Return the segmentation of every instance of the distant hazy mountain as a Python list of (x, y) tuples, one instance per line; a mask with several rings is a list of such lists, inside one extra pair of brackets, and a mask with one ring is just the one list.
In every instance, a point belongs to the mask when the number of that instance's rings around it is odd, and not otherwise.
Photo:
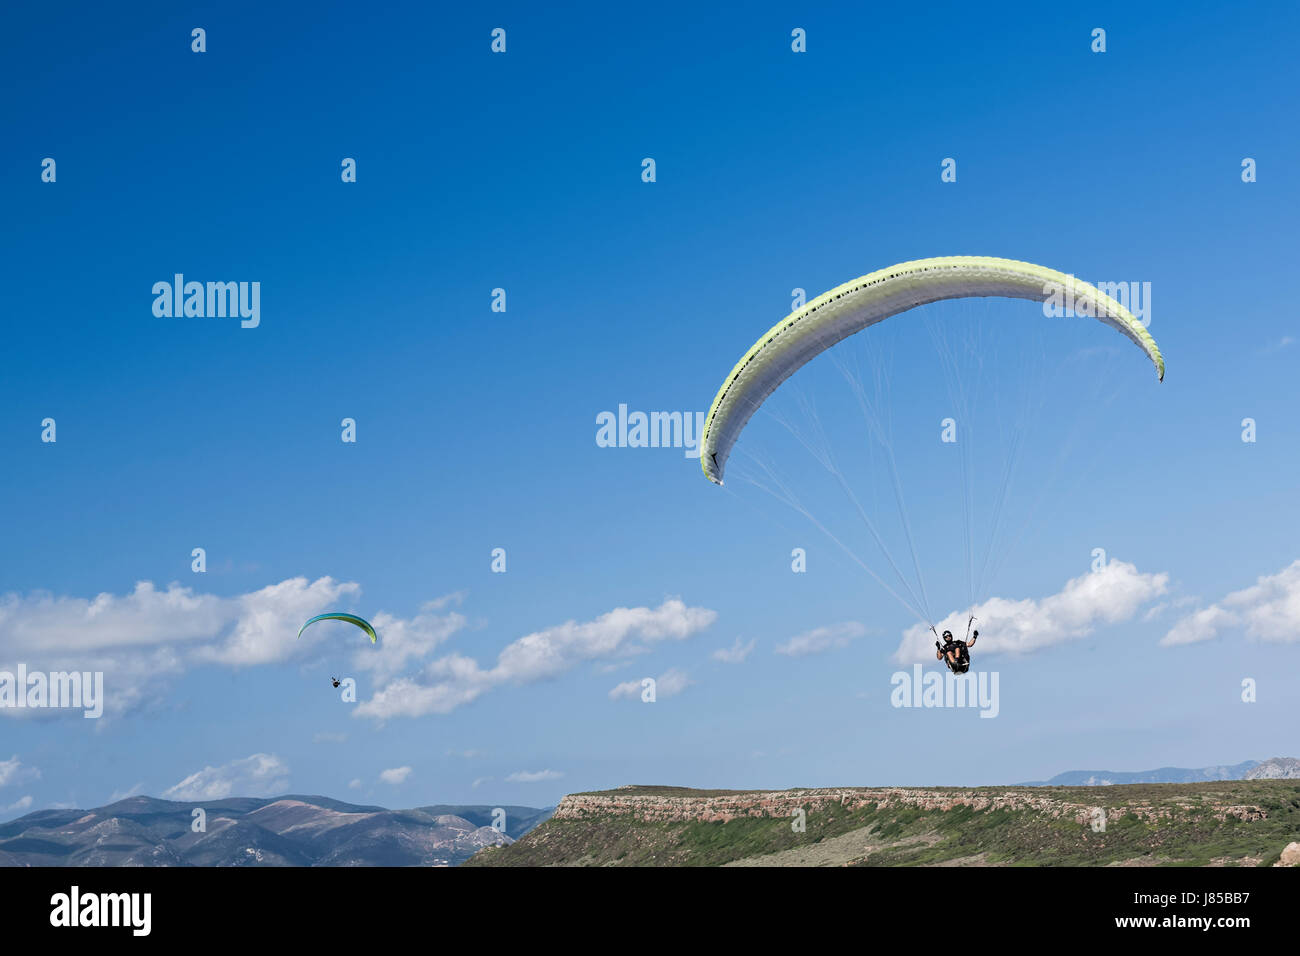
[(1191, 783), (1222, 780), (1300, 778), (1300, 762), (1292, 758), (1273, 758), (1267, 761), (1246, 761), (1232, 766), (1217, 766), (1193, 769), (1168, 767), (1136, 772), (1122, 772), (1101, 770), (1071, 771), (1060, 774), (1047, 781), (1033, 781), (1022, 785), (1033, 786), (1101, 786), (1152, 783)]
[(1265, 761), (1255, 766), (1245, 775), (1245, 779), (1253, 780), (1258, 779), (1300, 779), (1300, 760), (1293, 758), (1286, 758), (1276, 757)]
[[(400, 810), (353, 805), (319, 796), (286, 796), (274, 798), (236, 798), (200, 803), (177, 802), (137, 796), (92, 810), (45, 810), (0, 825), (0, 866), (422, 866), (457, 865), (485, 846), (512, 842), (549, 817), (552, 810), (505, 806), (505, 835), (491, 827), (493, 806), (439, 806)], [(206, 812), (205, 832), (192, 832), (194, 809)]]

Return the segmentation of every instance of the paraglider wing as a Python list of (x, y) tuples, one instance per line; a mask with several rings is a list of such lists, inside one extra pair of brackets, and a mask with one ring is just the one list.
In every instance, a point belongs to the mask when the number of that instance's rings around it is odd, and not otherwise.
[(722, 385), (711, 406), (700, 445), (701, 468), (708, 479), (721, 486), (726, 462), (742, 430), (763, 401), (800, 367), (841, 340), (890, 316), (936, 301), (972, 297), (1004, 297), (1046, 301), (1057, 289), (1073, 299), (1076, 311), (1089, 314), (1127, 336), (1149, 357), (1163, 381), (1165, 363), (1152, 336), (1127, 308), (1093, 286), (1070, 275), (1030, 263), (992, 257), (956, 256), (909, 261), (865, 275), (819, 296), (771, 328), (741, 358)]
[(298, 633), (299, 639), (305, 629), (316, 622), (326, 620), (336, 620), (348, 622), (363, 630), (369, 637), (372, 643), (377, 643), (377, 635), (373, 627), (365, 620), (355, 615), (341, 612), (330, 612), (315, 616), (303, 624)]

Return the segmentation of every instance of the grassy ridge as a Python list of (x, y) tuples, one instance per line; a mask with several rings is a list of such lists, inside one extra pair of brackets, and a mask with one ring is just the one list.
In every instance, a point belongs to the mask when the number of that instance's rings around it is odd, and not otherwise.
[[(723, 823), (690, 818), (697, 808), (703, 814), (708, 797), (726, 797), (756, 806), (765, 793), (640, 787), (567, 797), (553, 818), (510, 847), (485, 849), (465, 865), (603, 865), (714, 866), (727, 864), (896, 866), (965, 863), (1044, 866), (1155, 865), (1271, 865), (1289, 842), (1300, 840), (1300, 781), (1269, 780), (1084, 787), (927, 788), (908, 792), (938, 799), (1043, 797), (1071, 813), (1061, 817), (1036, 807), (982, 809), (960, 804), (943, 810), (891, 800), (850, 809), (833, 804), (806, 809), (806, 831), (795, 833), (787, 816), (739, 817)], [(683, 819), (639, 820), (627, 798), (655, 798)], [(1074, 819), (1074, 812), (1095, 807), (1110, 811), (1104, 833)], [(587, 802), (582, 818), (565, 817), (565, 805), (591, 797)], [(1247, 807), (1240, 820), (1229, 808)]]

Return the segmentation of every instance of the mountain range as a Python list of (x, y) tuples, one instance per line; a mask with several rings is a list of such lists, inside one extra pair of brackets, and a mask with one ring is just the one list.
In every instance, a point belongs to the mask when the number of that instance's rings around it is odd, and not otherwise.
[[(264, 798), (229, 798), (197, 804), (135, 796), (95, 809), (55, 809), (38, 811), (0, 825), (0, 866), (456, 866), (485, 848), (511, 845), (557, 814), (555, 808), (436, 805), (398, 810), (348, 803), (321, 796), (290, 795)], [(618, 838), (608, 847), (605, 837), (585, 831), (601, 820), (618, 820), (617, 831), (624, 829), (622, 803), (633, 798), (638, 808), (646, 799), (666, 801), (661, 811), (678, 824), (698, 816), (700, 823), (765, 814), (772, 794), (628, 787), (597, 796), (577, 794), (564, 798), (557, 819), (512, 852), (486, 854), (474, 862), (530, 864), (570, 860), (624, 862), (639, 858)], [(1094, 788), (1156, 784), (1203, 784), (1221, 781), (1278, 781), (1300, 779), (1300, 759), (1276, 758), (1194, 769), (1168, 767), (1136, 772), (1072, 771), (1020, 787)], [(983, 791), (954, 791), (947, 795), (924, 790), (927, 809), (968, 802)], [(1031, 808), (1022, 797), (980, 797), (977, 801), (1000, 800), (1023, 811)], [(882, 804), (913, 792), (890, 787)], [(820, 791), (791, 791), (800, 803)], [(1276, 810), (1264, 807), (1260, 819), (1278, 816)], [(502, 831), (492, 824), (504, 812)], [(553, 849), (562, 835), (563, 853)], [(1155, 812), (1144, 804), (1141, 813)]]
[[(137, 795), (96, 809), (61, 809), (35, 812), (0, 825), (0, 866), (424, 866), (457, 865), (487, 845), (510, 844), (549, 817), (552, 810), (526, 807), (458, 806), (440, 805), (400, 810), (350, 804), (324, 797), (291, 795), (271, 798), (235, 798), (199, 803), (177, 802)], [(504, 833), (491, 826), (497, 809), (504, 810)]]
[(1133, 772), (1094, 770), (1067, 771), (1046, 781), (1032, 781), (1021, 786), (1105, 786), (1127, 784), (1172, 783), (1191, 783), (1222, 780), (1289, 779), (1300, 778), (1300, 759), (1276, 757), (1265, 761), (1246, 761), (1235, 765), (1215, 766), (1194, 769), (1169, 767)]

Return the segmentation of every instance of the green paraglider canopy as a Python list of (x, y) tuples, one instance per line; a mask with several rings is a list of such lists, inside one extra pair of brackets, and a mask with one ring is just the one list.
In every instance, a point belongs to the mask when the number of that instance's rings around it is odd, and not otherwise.
[(371, 624), (362, 618), (352, 614), (340, 612), (329, 612), (313, 617), (303, 624), (298, 633), (299, 638), (306, 628), (317, 622), (327, 620), (339, 620), (352, 624), (361, 629), (368, 635), (372, 643), (377, 643), (377, 634)]

